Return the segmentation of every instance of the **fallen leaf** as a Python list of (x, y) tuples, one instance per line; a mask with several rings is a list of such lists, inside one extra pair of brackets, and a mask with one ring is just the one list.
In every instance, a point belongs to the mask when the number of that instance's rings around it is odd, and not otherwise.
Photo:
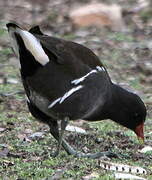
[(26, 138), (26, 134), (18, 134), (17, 137), (21, 140), (27, 139)]
[(51, 180), (60, 180), (65, 170), (66, 169), (57, 169), (53, 176), (50, 178), (47, 179)]
[(0, 84), (3, 84), (4, 82), (4, 81), (1, 77), (0, 79)]
[(146, 146), (140, 150), (138, 151), (141, 153), (146, 153), (150, 151), (152, 151), (152, 147), (150, 146)]
[(8, 155), (9, 151), (9, 149), (7, 147), (5, 148), (1, 151), (0, 152), (0, 157), (6, 157)]
[(25, 157), (25, 153), (23, 152), (17, 153), (13, 153), (9, 152), (8, 155), (8, 157), (19, 158), (24, 158)]
[(87, 134), (85, 130), (79, 127), (74, 126), (70, 125), (69, 124), (66, 128), (67, 131), (80, 133), (83, 134)]
[(7, 128), (0, 127), (0, 132), (4, 132), (6, 129)]
[(20, 82), (16, 79), (10, 78), (8, 80), (7, 78), (7, 83), (12, 84), (18, 84)]
[(25, 129), (25, 133), (27, 134), (31, 134), (33, 132), (32, 129)]
[(3, 164), (6, 166), (10, 166), (14, 165), (14, 162), (12, 162), (8, 160), (3, 160)]
[(32, 134), (33, 135), (28, 136), (28, 139), (34, 140), (38, 140), (43, 138), (44, 136), (44, 132), (36, 132)]
[(95, 178), (99, 178), (99, 174), (95, 172), (94, 172), (86, 176), (83, 176), (82, 179), (84, 180), (91, 180)]
[(146, 179), (141, 177), (130, 174), (120, 173), (116, 173), (114, 174), (116, 179), (129, 179), (132, 180), (130, 179), (137, 180), (146, 180)]

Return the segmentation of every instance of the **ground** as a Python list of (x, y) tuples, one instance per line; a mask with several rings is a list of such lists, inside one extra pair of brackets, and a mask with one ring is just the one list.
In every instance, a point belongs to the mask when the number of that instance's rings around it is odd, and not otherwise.
[[(63, 20), (55, 26), (56, 12), (48, 17), (54, 20), (53, 27), (45, 28), (45, 24), (43, 30), (48, 32), (55, 36), (77, 42), (82, 44), (93, 50), (98, 56), (107, 69), (113, 81), (134, 92), (140, 95), (144, 102), (147, 108), (147, 116), (145, 124), (145, 144), (141, 146), (138, 142), (135, 134), (129, 130), (109, 120), (101, 121), (92, 123), (84, 122), (81, 127), (88, 130), (88, 134), (79, 134), (75, 132), (66, 132), (65, 137), (69, 143), (80, 151), (86, 152), (111, 151), (119, 154), (119, 157), (106, 159), (108, 161), (143, 167), (148, 171), (148, 175), (142, 176), (149, 180), (152, 179), (152, 151), (145, 153), (140, 153), (139, 150), (146, 146), (152, 146), (152, 63), (151, 38), (152, 30), (143, 23), (145, 27), (139, 30), (135, 29), (133, 24), (128, 25), (129, 31), (125, 32), (114, 32), (106, 28), (99, 29), (94, 27), (73, 29), (67, 27), (69, 23), (67, 19)], [(99, 176), (93, 179), (114, 180), (112, 171), (103, 170), (98, 164), (98, 160), (94, 160), (82, 158), (76, 158), (67, 155), (63, 148), (58, 157), (54, 158), (50, 155), (56, 150), (57, 143), (53, 137), (49, 134), (49, 129), (47, 125), (37, 122), (30, 114), (27, 108), (24, 92), (20, 78), (19, 70), (16, 66), (16, 60), (10, 48), (7, 31), (3, 28), (7, 20), (3, 20), (0, 24), (0, 109), (0, 179), (32, 179), (34, 180), (54, 178), (63, 179), (85, 179), (85, 176), (95, 173)], [(29, 138), (36, 132), (41, 132), (39, 137)]]

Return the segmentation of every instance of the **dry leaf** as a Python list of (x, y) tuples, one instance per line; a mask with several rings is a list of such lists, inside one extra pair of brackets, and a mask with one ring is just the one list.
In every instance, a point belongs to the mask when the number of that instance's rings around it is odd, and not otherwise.
[(38, 140), (43, 138), (44, 137), (44, 133), (42, 132), (36, 132), (34, 133), (28, 137), (29, 139), (34, 140)]
[(0, 132), (4, 132), (6, 129), (7, 128), (0, 127)]
[(82, 128), (70, 125), (69, 124), (66, 128), (67, 131), (75, 132), (83, 134), (86, 134), (86, 131), (83, 129)]
[(118, 179), (125, 179), (129, 180), (127, 179), (132, 180), (130, 179), (137, 180), (146, 180), (146, 179), (141, 177), (130, 174), (120, 173), (115, 173), (115, 178)]
[(84, 180), (91, 180), (95, 178), (98, 178), (99, 176), (99, 174), (95, 172), (94, 172), (86, 176), (83, 176), (82, 179)]
[(5, 148), (1, 151), (0, 152), (0, 157), (6, 157), (8, 155), (9, 151), (9, 149), (7, 147)]
[(152, 147), (150, 146), (146, 146), (140, 150), (138, 151), (141, 153), (146, 153), (150, 151), (152, 151)]

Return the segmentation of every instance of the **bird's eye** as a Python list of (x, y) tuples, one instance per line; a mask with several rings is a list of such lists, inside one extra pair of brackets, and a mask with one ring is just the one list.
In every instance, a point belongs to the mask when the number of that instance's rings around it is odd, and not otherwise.
[(137, 113), (134, 113), (134, 118), (135, 118), (139, 117), (139, 113), (135, 112)]

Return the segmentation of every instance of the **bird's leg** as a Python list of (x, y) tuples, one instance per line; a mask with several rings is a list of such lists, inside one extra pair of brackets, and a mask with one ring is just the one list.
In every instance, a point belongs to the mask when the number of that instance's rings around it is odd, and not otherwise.
[(118, 158), (118, 155), (109, 151), (102, 152), (92, 153), (84, 153), (76, 151), (63, 139), (62, 140), (62, 146), (66, 152), (70, 155), (72, 155), (79, 158), (87, 158), (96, 159), (101, 157), (106, 156), (110, 158), (114, 157), (117, 158)]
[[(51, 118), (38, 109), (35, 105), (29, 102), (27, 102), (28, 107), (32, 115), (37, 119), (39, 119), (39, 120), (48, 124), (50, 128), (50, 132), (55, 139), (59, 142), (59, 130), (57, 121)], [(62, 141), (60, 140), (62, 142), (60, 142), (65, 150), (68, 154), (75, 154), (75, 152), (73, 148), (63, 139), (63, 138), (62, 136)], [(62, 127), (61, 129), (64, 129), (64, 121)]]
[(59, 137), (58, 146), (56, 153), (56, 155), (58, 155), (60, 151), (62, 143), (64, 133), (67, 125), (68, 125), (69, 119), (70, 118), (66, 117), (62, 120), (61, 121), (61, 129)]
[(69, 118), (65, 117), (67, 118), (64, 118), (61, 122), (61, 131), (59, 134), (59, 129), (57, 121), (51, 121), (49, 122), (50, 132), (53, 136), (58, 142), (58, 145), (57, 150), (54, 154), (53, 156), (57, 156), (59, 153), (61, 148), (61, 144), (62, 145), (64, 149), (65, 149), (68, 154), (73, 154), (74, 150), (73, 149), (63, 138), (64, 132), (69, 120)]
[(66, 152), (70, 155), (74, 155), (73, 156), (81, 158), (81, 157), (88, 158), (93, 158), (91, 159), (99, 158), (103, 156), (113, 157), (117, 157), (117, 155), (111, 152), (99, 152), (91, 154), (92, 153), (86, 153), (88, 154), (80, 152), (79, 152), (73, 149), (66, 141), (63, 137), (64, 131), (66, 127), (68, 122), (65, 122), (67, 119), (64, 119), (65, 121), (61, 122), (61, 132), (59, 136), (59, 130), (58, 126), (57, 121), (49, 121), (50, 132), (53, 136), (58, 142), (58, 148), (54, 156), (57, 156), (59, 153), (61, 146), (62, 144), (62, 146)]

